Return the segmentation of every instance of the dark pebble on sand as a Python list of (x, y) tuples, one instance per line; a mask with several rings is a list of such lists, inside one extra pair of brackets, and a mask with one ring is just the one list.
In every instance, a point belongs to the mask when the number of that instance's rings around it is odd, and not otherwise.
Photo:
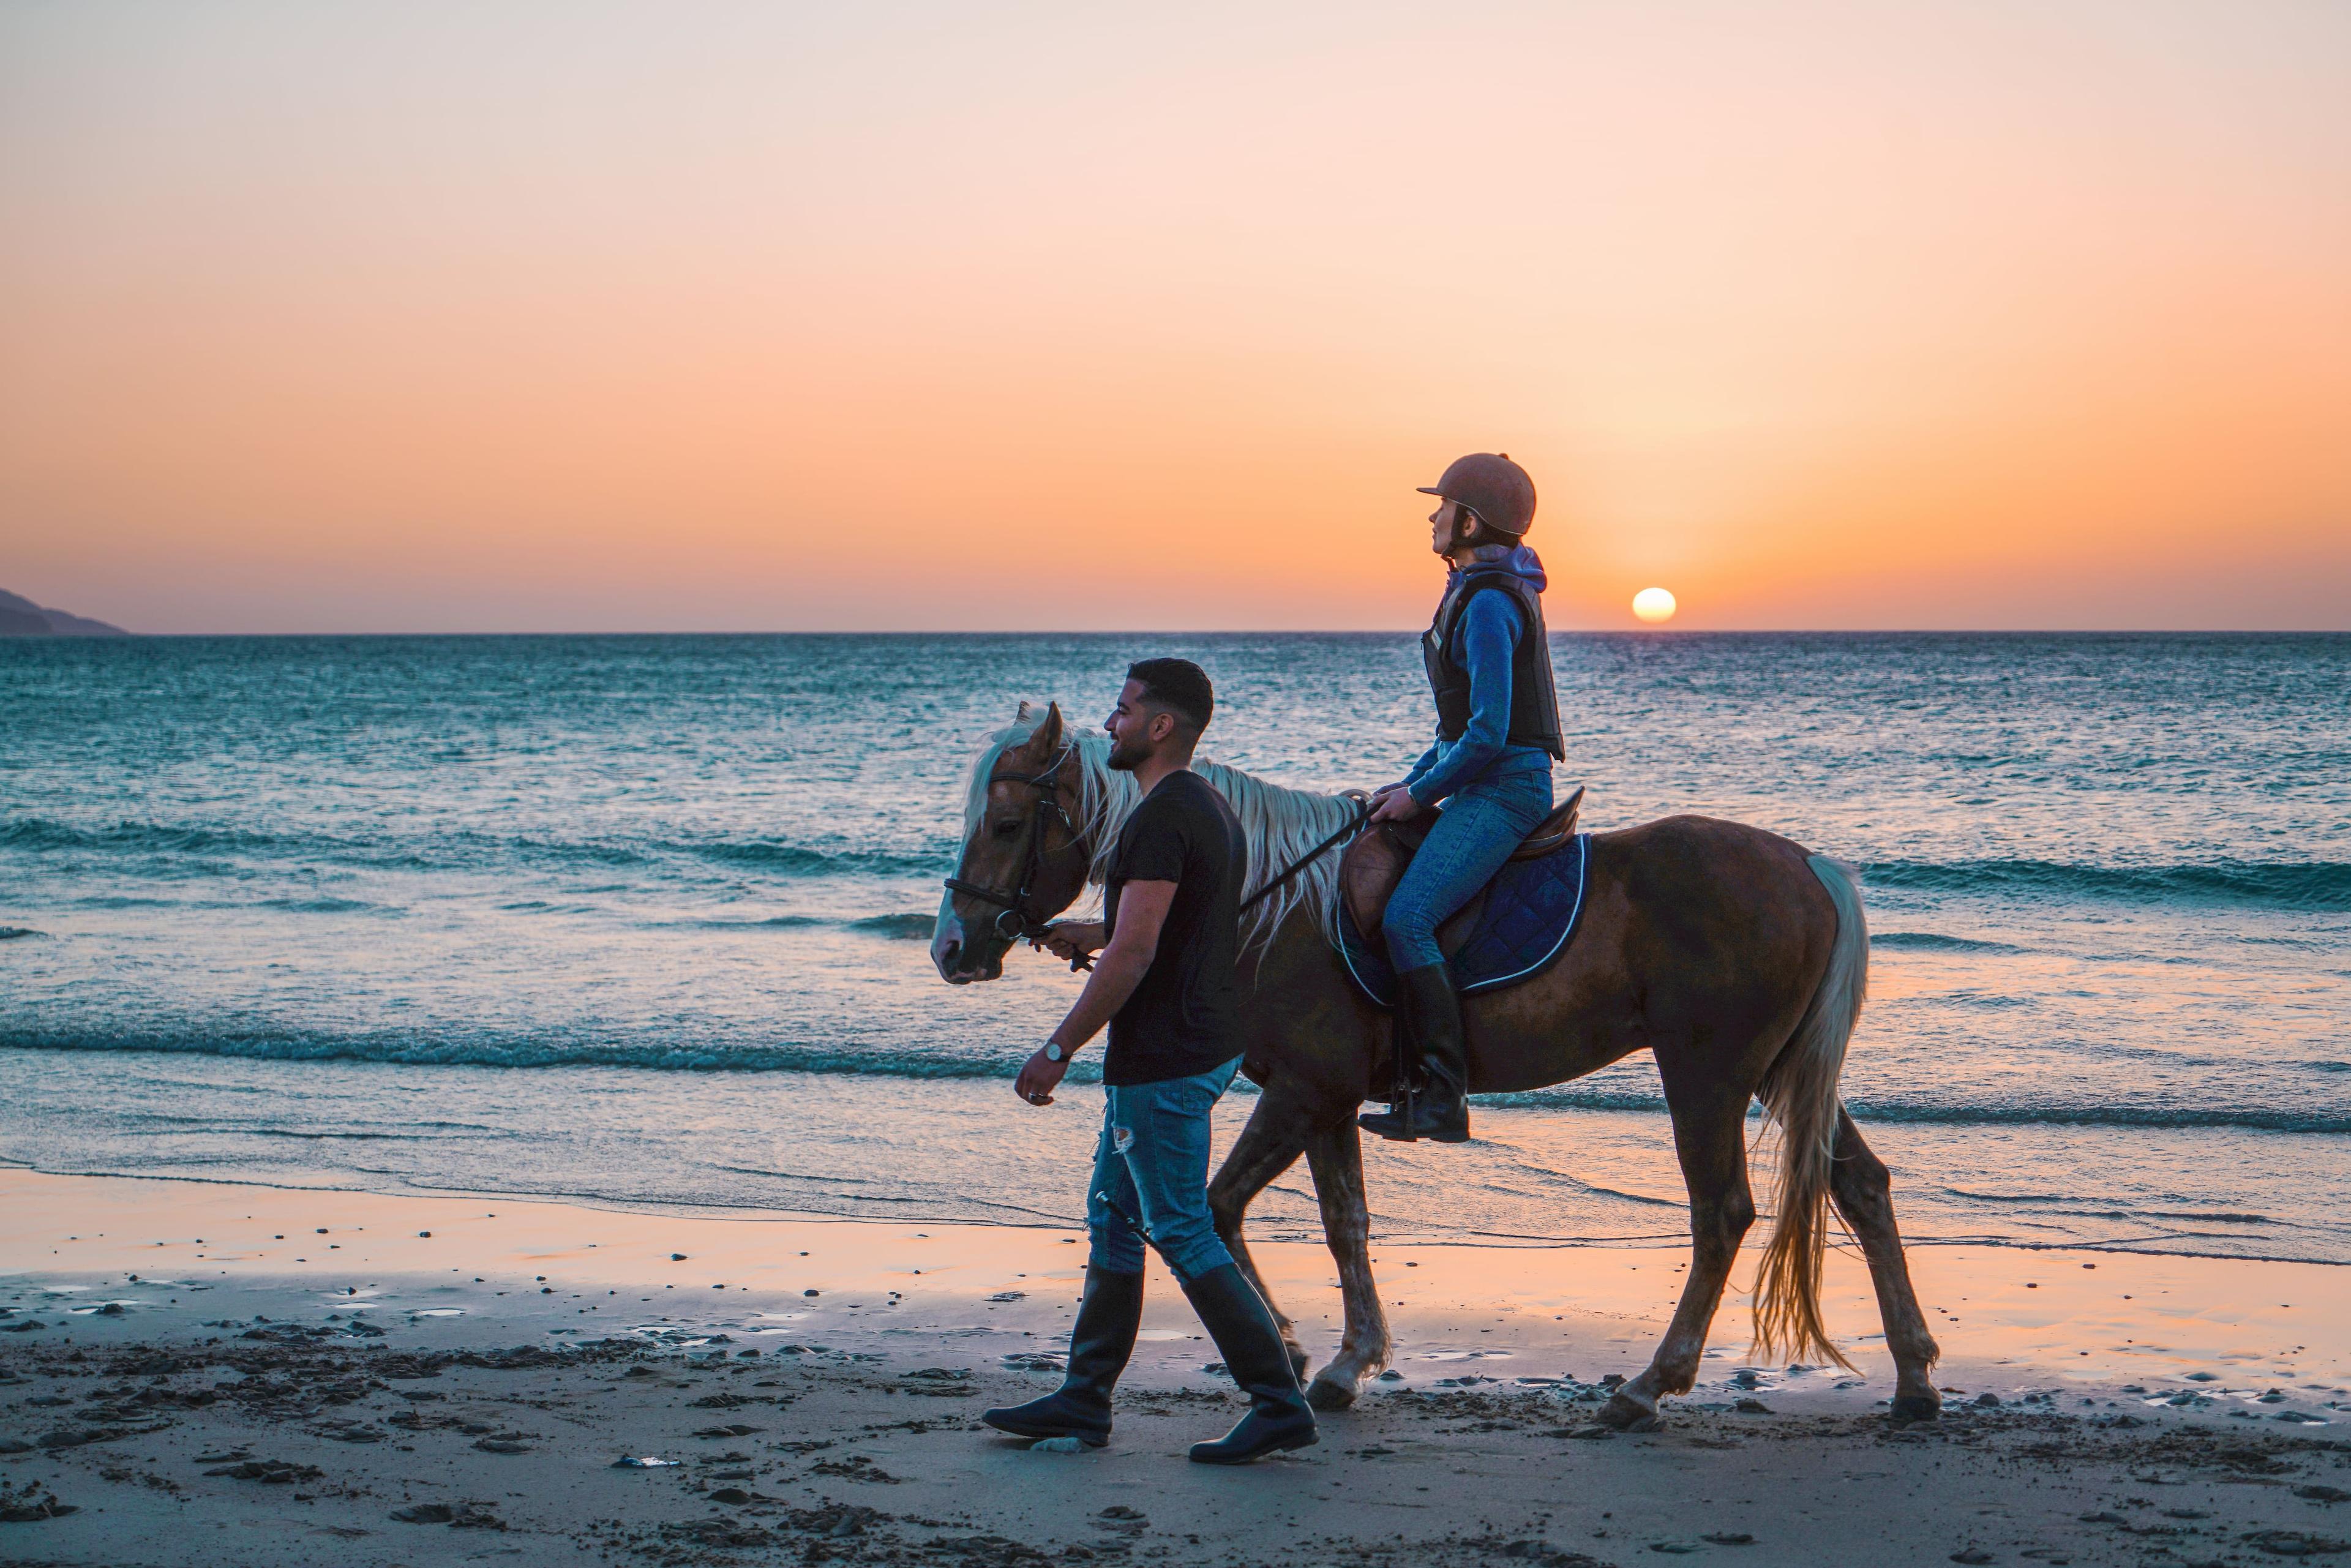
[(1771, 1414), (1771, 1408), (1760, 1400), (1750, 1397), (1742, 1397), (1735, 1402), (1734, 1409), (1740, 1414)]
[(157, 1429), (153, 1427), (109, 1427), (63, 1428), (42, 1435), (37, 1440), (40, 1448), (52, 1450), (101, 1443)]
[(392, 1510), (392, 1518), (402, 1523), (442, 1523), (460, 1531), (503, 1531), (507, 1522), (478, 1502), (462, 1502), (452, 1508), (445, 1502), (420, 1502), (403, 1510)]
[(1963, 1564), (1988, 1564), (1996, 1560), (1993, 1554), (1980, 1547), (1968, 1547), (1950, 1554), (1949, 1561)]
[(2241, 1538), (2245, 1543), (2272, 1555), (2285, 1556), (2316, 1556), (2351, 1553), (2351, 1542), (2305, 1531), (2280, 1529), (2249, 1532)]
[(283, 1484), (317, 1479), (324, 1474), (319, 1468), (283, 1461), (248, 1460), (204, 1471), (205, 1476), (261, 1482), (266, 1484)]
[(10, 1495), (0, 1492), (0, 1522), (17, 1523), (32, 1523), (66, 1516), (78, 1511), (78, 1506), (60, 1502), (50, 1493), (33, 1494), (28, 1489), (25, 1494)]

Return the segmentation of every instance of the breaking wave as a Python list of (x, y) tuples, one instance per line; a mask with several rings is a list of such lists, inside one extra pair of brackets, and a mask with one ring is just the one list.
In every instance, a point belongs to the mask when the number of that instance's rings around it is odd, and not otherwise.
[(2030, 860), (1989, 860), (1951, 862), (1880, 862), (1864, 868), (1867, 885), (1938, 892), (2168, 904), (2188, 902), (2307, 910), (2351, 910), (2351, 864), (2324, 862), (2304, 862), (2228, 861), (2137, 867), (2080, 865)]
[[(724, 1073), (799, 1072), (841, 1076), (938, 1080), (1003, 1077), (1013, 1066), (1000, 1051), (891, 1050), (788, 1042), (740, 1043), (727, 1040), (622, 1040), (569, 1038), (559, 1035), (281, 1032), (201, 1035), (162, 1030), (110, 1032), (18, 1028), (0, 1032), (0, 1050), (42, 1050), (72, 1052), (145, 1052), (289, 1061), (341, 1061), (518, 1070), (615, 1068), (663, 1072)], [(2351, 1108), (2325, 1105), (2108, 1104), (2056, 1101), (1938, 1102), (1870, 1093), (1856, 1087), (1845, 1102), (1856, 1119), (1865, 1123), (2240, 1129), (2320, 1134), (2351, 1134)], [(1663, 1113), (1667, 1107), (1653, 1082), (1635, 1076), (1630, 1083), (1591, 1080), (1539, 1090), (1477, 1096), (1480, 1103), (1525, 1108)], [(1098, 1080), (1099, 1058), (1090, 1053), (1073, 1064), (1073, 1082)]]
[(189, 857), (179, 874), (195, 876), (221, 874), (223, 856), (298, 865), (323, 862), (396, 870), (481, 869), (516, 862), (645, 865), (678, 859), (796, 877), (935, 874), (953, 855), (948, 845), (929, 852), (814, 847), (768, 839), (666, 839), (568, 840), (501, 836), (462, 831), (425, 839), (260, 832), (238, 829), (120, 821), (107, 826), (80, 826), (36, 816), (0, 821), (0, 849), (39, 853), (128, 854)]

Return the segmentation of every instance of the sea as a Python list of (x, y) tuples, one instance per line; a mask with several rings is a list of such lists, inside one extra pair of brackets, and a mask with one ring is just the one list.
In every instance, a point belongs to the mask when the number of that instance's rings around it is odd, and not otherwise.
[[(995, 984), (946, 987), (926, 953), (974, 756), (1026, 697), (1097, 724), (1134, 658), (1178, 653), (1207, 668), (1219, 695), (1205, 752), (1285, 784), (1332, 790), (1395, 779), (1426, 744), (1432, 717), (1411, 634), (1104, 634), (0, 639), (0, 1160), (45, 1170), (304, 1186), (550, 1197), (625, 1207), (1039, 1226), (1076, 1225), (1101, 1101), (1085, 1062), (1054, 1107), (1017, 1101), (1010, 1075), (1075, 993), (1065, 966), (1022, 949)], [(1599, 831), (1693, 811), (1762, 825), (1861, 868), (1872, 927), (1870, 1000), (1846, 1063), (1845, 1101), (1890, 1166), (1909, 1239), (2351, 1262), (2351, 637), (2330, 635), (1646, 634), (1554, 636), (1569, 757), (1558, 776)], [(1371, 1206), (1380, 1238), (1498, 1246), (1652, 1244), (1686, 1235), (1686, 1207), (1654, 1067), (1639, 1056), (1575, 1083), (1479, 1102), (1471, 1145), (1367, 1148)], [(1302, 1165), (1259, 1200), (1257, 1234), (1311, 1240), (1320, 1227)], [(1254, 1102), (1244, 1085), (1217, 1113), (1228, 1143)]]

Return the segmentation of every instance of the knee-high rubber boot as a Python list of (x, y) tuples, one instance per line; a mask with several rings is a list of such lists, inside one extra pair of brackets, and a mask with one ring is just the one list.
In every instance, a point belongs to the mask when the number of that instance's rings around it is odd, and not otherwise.
[(1395, 1141), (1412, 1141), (1424, 1138), (1444, 1143), (1462, 1143), (1470, 1137), (1466, 1095), (1467, 1062), (1461, 1009), (1448, 967), (1441, 962), (1397, 973), (1397, 1006), (1400, 1040), (1418, 1048), (1426, 1085), (1384, 1113), (1359, 1116), (1362, 1128)]
[(1124, 1274), (1090, 1266), (1072, 1333), (1064, 1383), (1058, 1391), (1019, 1406), (987, 1409), (980, 1417), (989, 1426), (1018, 1436), (1040, 1439), (1069, 1436), (1097, 1448), (1106, 1445), (1112, 1429), (1112, 1391), (1131, 1355), (1137, 1338), (1144, 1297), (1144, 1274)]
[(1267, 1453), (1307, 1447), (1319, 1441), (1314, 1414), (1301, 1391), (1289, 1355), (1270, 1308), (1235, 1265), (1228, 1262), (1183, 1285), (1186, 1294), (1222, 1354), (1228, 1371), (1251, 1402), (1250, 1411), (1220, 1440), (1192, 1445), (1188, 1456), (1195, 1462), (1232, 1465), (1247, 1463)]

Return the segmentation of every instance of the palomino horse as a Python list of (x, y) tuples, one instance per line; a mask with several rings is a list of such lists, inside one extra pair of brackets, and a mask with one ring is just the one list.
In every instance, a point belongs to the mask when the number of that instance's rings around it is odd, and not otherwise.
[[(1928, 1374), (1938, 1354), (1915, 1297), (1892, 1209), (1888, 1173), (1840, 1104), (1837, 1080), (1865, 991), (1868, 940), (1857, 886), (1849, 869), (1759, 828), (1687, 815), (1593, 837), (1582, 929), (1555, 965), (1520, 986), (1468, 998), (1466, 1010), (1471, 1091), (1518, 1092), (1571, 1081), (1646, 1048), (1658, 1069), (1690, 1201), (1694, 1259), (1671, 1323), (1648, 1368), (1616, 1390), (1600, 1419), (1622, 1429), (1653, 1425), (1661, 1396), (1687, 1392), (1742, 1239), (1757, 1215), (1748, 1182), (1745, 1124), (1750, 1100), (1759, 1098), (1782, 1134), (1773, 1231), (1760, 1270), (1755, 1314), (1758, 1350), (1846, 1364), (1820, 1320), (1819, 1289), (1830, 1202), (1865, 1253), (1896, 1370), (1895, 1419), (1933, 1418), (1941, 1402)], [(1243, 1270), (1264, 1290), (1241, 1234), (1248, 1203), (1304, 1154), (1341, 1278), (1346, 1320), (1341, 1346), (1308, 1390), (1318, 1408), (1344, 1408), (1389, 1361), (1392, 1345), (1368, 1258), (1369, 1232), (1355, 1111), (1392, 1077), (1393, 1024), (1351, 984), (1331, 938), (1338, 888), (1335, 852), (1323, 855), (1249, 913), (1244, 932), (1245, 1068), (1263, 1092), (1209, 1191), (1218, 1228)], [(1014, 726), (995, 735), (969, 778), (961, 865), (939, 914), (931, 953), (941, 977), (956, 985), (997, 977), (1007, 950), (1103, 877), (1119, 827), (1138, 800), (1131, 776), (1108, 769), (1106, 736), (1067, 734), (1057, 706), (1038, 718), (1025, 703)], [(1219, 764), (1195, 766), (1232, 803), (1249, 836), (1250, 890), (1353, 820), (1350, 798), (1282, 789)], [(1274, 1308), (1296, 1364), (1306, 1365), (1290, 1319)]]

